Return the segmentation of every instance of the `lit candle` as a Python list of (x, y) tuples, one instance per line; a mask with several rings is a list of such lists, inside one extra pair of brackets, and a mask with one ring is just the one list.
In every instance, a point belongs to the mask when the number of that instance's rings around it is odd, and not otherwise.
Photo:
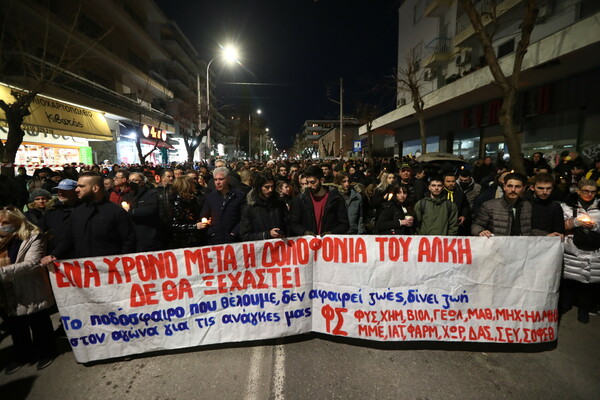
[(122, 207), (125, 207), (123, 208), (127, 207), (128, 203), (124, 201), (121, 203)]
[(206, 224), (208, 222), (207, 218), (203, 218), (202, 217), (201, 222)]
[(587, 215), (581, 215), (583, 216), (579, 216), (577, 219), (582, 222), (590, 222), (592, 221), (590, 217)]

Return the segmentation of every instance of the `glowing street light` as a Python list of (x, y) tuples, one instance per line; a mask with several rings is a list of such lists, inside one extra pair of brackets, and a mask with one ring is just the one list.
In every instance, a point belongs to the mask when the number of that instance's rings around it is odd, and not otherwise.
[(206, 73), (207, 97), (207, 145), (210, 159), (211, 137), (211, 128), (210, 121), (211, 123), (210, 104), (210, 67), (213, 61), (214, 61), (218, 58), (222, 58), (226, 63), (231, 64), (239, 62), (237, 49), (234, 47), (229, 45), (222, 48), (221, 54), (218, 55), (211, 59), (207, 65)]
[[(249, 112), (248, 117), (248, 136), (249, 136), (248, 140), (249, 144), (248, 153), (248, 158), (250, 161), (252, 153), (251, 152), (251, 125), (252, 127), (251, 120), (252, 112)], [(258, 115), (262, 114), (262, 110), (257, 108), (256, 113)]]

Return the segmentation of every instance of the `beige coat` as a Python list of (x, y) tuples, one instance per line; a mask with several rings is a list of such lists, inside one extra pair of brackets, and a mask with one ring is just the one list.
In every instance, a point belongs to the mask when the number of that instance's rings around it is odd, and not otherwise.
[(0, 282), (2, 286), (4, 308), (9, 316), (19, 316), (32, 314), (52, 306), (55, 303), (46, 268), (40, 265), (40, 260), (44, 254), (45, 248), (45, 241), (41, 235), (36, 234), (21, 243), (15, 263), (4, 267), (0, 267)]

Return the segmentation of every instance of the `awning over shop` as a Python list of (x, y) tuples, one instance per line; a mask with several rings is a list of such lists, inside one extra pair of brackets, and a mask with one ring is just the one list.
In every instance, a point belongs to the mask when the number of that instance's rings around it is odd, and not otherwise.
[[(103, 114), (84, 108), (75, 106), (37, 95), (31, 104), (30, 109), (31, 114), (24, 119), (23, 127), (27, 130), (59, 135), (64, 135), (87, 138), (89, 139), (112, 140), (112, 135), (105, 118)], [(7, 103), (11, 103), (15, 101), (10, 88), (0, 84), (0, 98)], [(0, 126), (7, 126), (6, 118), (4, 112), (0, 109)]]
[(172, 145), (167, 142), (161, 140), (155, 139), (153, 139), (141, 138), (140, 142), (147, 145), (154, 146), (158, 140), (158, 142), (157, 147), (162, 148), (175, 149)]

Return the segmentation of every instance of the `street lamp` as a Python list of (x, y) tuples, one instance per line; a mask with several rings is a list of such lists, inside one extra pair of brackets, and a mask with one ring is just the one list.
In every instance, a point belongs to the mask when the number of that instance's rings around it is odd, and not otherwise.
[[(248, 115), (248, 137), (249, 135), (248, 141), (249, 145), (248, 152), (248, 158), (250, 161), (252, 153), (251, 152), (251, 130), (252, 124), (251, 119), (252, 115), (252, 111), (250, 111)], [(257, 109), (256, 112), (257, 115), (260, 115), (262, 113), (261, 109)]]
[(265, 145), (263, 150), (263, 136), (267, 136), (268, 136), (269, 128), (265, 128), (265, 134), (261, 134), (260, 136), (259, 151), (260, 152), (259, 156), (259, 160), (261, 160), (262, 161), (264, 153), (264, 150), (266, 150), (267, 138), (265, 137)]
[(218, 58), (221, 58), (230, 64), (238, 61), (238, 53), (237, 49), (232, 46), (227, 46), (223, 48), (220, 54), (211, 59), (207, 65), (206, 73), (207, 109), (207, 136), (208, 158), (210, 158), (211, 140), (211, 130), (210, 97), (210, 67), (213, 61), (214, 61)]

